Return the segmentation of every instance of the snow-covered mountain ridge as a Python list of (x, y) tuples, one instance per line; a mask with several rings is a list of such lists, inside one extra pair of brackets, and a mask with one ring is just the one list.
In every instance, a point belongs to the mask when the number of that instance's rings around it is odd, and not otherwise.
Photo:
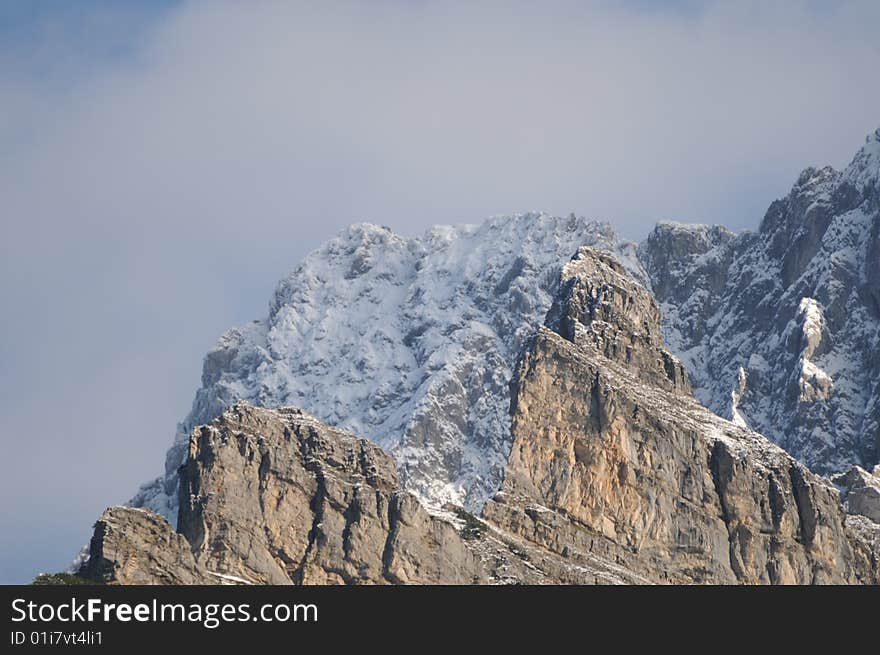
[(407, 487), (431, 503), (455, 502), (476, 509), (498, 488), (509, 447), (509, 384), (520, 346), (542, 323), (558, 283), (560, 269), (581, 244), (612, 250), (635, 276), (643, 276), (635, 255), (635, 244), (620, 241), (609, 225), (571, 216), (561, 219), (537, 213), (492, 219), (478, 226), (434, 227), (418, 238), (403, 238), (386, 228), (368, 224), (355, 224), (311, 254), (276, 288), (267, 318), (227, 332), (205, 359), (201, 387), (166, 459), (166, 475), (141, 489), (131, 504), (150, 507), (174, 521), (177, 501), (177, 473), (190, 432), (197, 425), (210, 421), (238, 399), (264, 406), (296, 405), (325, 422), (364, 435), (394, 454)]
[(638, 250), (661, 307), (667, 344), (688, 366), (697, 397), (713, 411), (763, 433), (820, 473), (844, 470), (852, 462), (871, 468), (880, 455), (880, 141), (880, 129), (872, 134), (845, 170), (806, 168), (788, 196), (771, 204), (758, 231), (736, 235), (721, 227), (660, 224)]
[(763, 433), (823, 473), (843, 469), (851, 462), (869, 466), (877, 462), (880, 394), (880, 130), (876, 131), (844, 171), (806, 169), (787, 198), (772, 203), (758, 231), (735, 234), (719, 226), (660, 224), (640, 246), (619, 240), (610, 226), (581, 218), (528, 214), (492, 219), (479, 226), (436, 227), (417, 238), (404, 238), (383, 227), (354, 225), (307, 257), (276, 289), (266, 318), (227, 332), (205, 359), (202, 384), (168, 454), (165, 475), (144, 486), (132, 502), (176, 520), (177, 474), (190, 432), (240, 399), (262, 406), (297, 405), (325, 422), (366, 436), (396, 456), (405, 486), (430, 503), (454, 502), (477, 510), (498, 487), (510, 448), (509, 383), (522, 344), (543, 323), (563, 266), (582, 245), (612, 251), (636, 280), (652, 289), (661, 306), (666, 341), (687, 366), (697, 398), (714, 411)]

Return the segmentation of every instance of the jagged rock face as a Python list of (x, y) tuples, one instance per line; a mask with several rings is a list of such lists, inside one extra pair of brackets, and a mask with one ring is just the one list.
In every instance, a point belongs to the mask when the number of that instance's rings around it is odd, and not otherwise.
[(511, 584), (550, 584), (643, 583), (648, 580), (595, 553), (553, 552), (454, 507), (430, 515), (415, 496), (400, 489), (393, 460), (376, 445), (330, 427), (294, 408), (270, 410), (237, 403), (209, 425), (196, 427), (190, 441), (189, 458), (180, 475), (180, 515), (177, 534), (168, 521), (150, 510), (125, 507), (108, 508), (97, 524), (87, 561), (78, 573), (95, 581), (112, 584), (386, 584)]
[(323, 421), (367, 437), (395, 455), (406, 487), (438, 506), (449, 500), (476, 510), (498, 488), (510, 445), (507, 415), (512, 364), (525, 339), (542, 323), (553, 298), (561, 265), (584, 243), (614, 249), (635, 274), (639, 274), (634, 244), (619, 243), (609, 226), (574, 217), (560, 218), (530, 214), (491, 220), (480, 226), (436, 227), (419, 238), (403, 238), (385, 228), (357, 224), (313, 253), (276, 289), (267, 318), (228, 332), (205, 358), (202, 385), (166, 459), (166, 475), (143, 488), (130, 504), (156, 510), (174, 522), (177, 511), (177, 469), (185, 458), (189, 436), (195, 426), (209, 422), (238, 399), (267, 407), (291, 405), (303, 408)]
[(614, 263), (600, 254), (585, 248), (567, 268), (558, 307), (527, 349), (518, 366), (512, 403), (512, 449), (501, 491), (483, 510), (486, 520), (553, 552), (598, 552), (636, 574), (657, 582), (768, 583), (877, 582), (877, 526), (843, 512), (837, 490), (758, 434), (717, 417), (695, 401), (681, 380), (679, 364), (658, 339), (638, 339), (640, 353), (630, 349), (631, 336), (612, 348), (602, 336), (619, 336), (636, 325), (645, 336), (660, 333), (659, 318), (648, 291), (626, 278)]
[(872, 474), (857, 466), (853, 467), (847, 472), (834, 477), (833, 481), (842, 491), (845, 501), (845, 505), (848, 512), (869, 518), (873, 522), (880, 524), (880, 465), (877, 465)]
[(480, 564), (452, 524), (430, 516), (413, 495), (401, 490), (393, 458), (372, 443), (324, 425), (296, 409), (266, 410), (240, 403), (209, 424), (196, 429), (191, 437), (187, 462), (180, 473), (179, 535), (165, 519), (147, 510), (111, 507), (99, 521), (82, 575), (118, 584), (172, 584), (234, 582), (264, 584), (428, 584), (432, 583), (469, 584), (485, 579)]
[(215, 584), (218, 579), (212, 577), (199, 567), (186, 539), (173, 531), (167, 520), (151, 511), (126, 507), (112, 507), (107, 509), (96, 523), (94, 533), (89, 548), (89, 556), (78, 574), (101, 583), (124, 584), (158, 584), (173, 585), (196, 584)]
[(636, 284), (623, 267), (612, 257), (592, 249), (584, 248), (562, 269), (560, 289), (548, 315), (546, 326), (575, 344), (594, 347), (607, 358), (629, 367), (641, 380), (665, 389), (690, 393), (690, 386), (687, 373), (679, 361), (666, 350), (662, 340), (659, 309), (653, 297)]
[(201, 565), (257, 582), (321, 584), (372, 582), (423, 583), (439, 582), (472, 583), (476, 572), (473, 558), (451, 525), (432, 519), (411, 494), (401, 491), (394, 460), (374, 444), (323, 425), (297, 410), (262, 411), (238, 404), (212, 424), (196, 430), (190, 440), (188, 458), (180, 474), (180, 508), (178, 527), (197, 553)]
[(760, 431), (820, 473), (848, 470), (853, 463), (871, 467), (880, 459), (880, 194), (880, 133), (878, 129), (844, 171), (806, 169), (787, 198), (772, 203), (757, 233), (732, 234), (722, 228), (661, 223), (638, 250), (664, 315), (664, 332), (670, 347), (688, 365), (697, 397), (714, 412)]

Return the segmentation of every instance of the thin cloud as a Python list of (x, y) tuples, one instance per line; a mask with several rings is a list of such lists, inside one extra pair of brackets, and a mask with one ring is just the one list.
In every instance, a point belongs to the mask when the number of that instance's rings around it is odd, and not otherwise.
[[(608, 3), (385, 3), (192, 2), (140, 21), (98, 20), (82, 33), (9, 45), (0, 54), (0, 195), (3, 199), (0, 298), (4, 310), (0, 378), (3, 406), (0, 430), (6, 450), (2, 509), (6, 536), (2, 576), (25, 581), (37, 568), (58, 568), (87, 535), (90, 524), (107, 503), (125, 501), (139, 482), (160, 472), (165, 448), (197, 385), (201, 355), (224, 328), (263, 314), (272, 285), (306, 253), (347, 223), (367, 219), (413, 235), (433, 223), (476, 222), (489, 215), (537, 209), (612, 220), (627, 237), (640, 238), (658, 218), (724, 223), (736, 229), (755, 227), (770, 200), (785, 193), (801, 168), (813, 164), (843, 165), (880, 118), (880, 87), (875, 83), (880, 55), (875, 32), (880, 10), (876, 2), (840, 3), (834, 9), (808, 2), (674, 3), (665, 12)], [(101, 39), (122, 28), (137, 31), (126, 50), (92, 48), (98, 56), (76, 57), (85, 39)], [(39, 51), (40, 67), (24, 63)]]

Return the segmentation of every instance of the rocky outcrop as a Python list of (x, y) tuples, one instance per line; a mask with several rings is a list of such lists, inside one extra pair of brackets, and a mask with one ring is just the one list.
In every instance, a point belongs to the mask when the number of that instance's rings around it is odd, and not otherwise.
[(266, 411), (238, 403), (211, 425), (197, 428), (190, 441), (187, 463), (181, 468), (179, 530), (192, 546), (201, 565), (256, 582), (278, 584), (293, 582), (313, 584), (380, 582), (411, 583), (473, 583), (477, 571), (472, 557), (452, 525), (430, 517), (414, 497), (402, 490), (393, 459), (373, 443), (326, 426), (297, 409)]
[(261, 584), (471, 583), (483, 580), (482, 569), (452, 523), (430, 516), (414, 496), (402, 490), (393, 459), (373, 443), (327, 426), (297, 409), (265, 410), (239, 402), (210, 424), (196, 428), (191, 437), (186, 465), (180, 468), (180, 509), (177, 534), (166, 520), (150, 511), (130, 508), (109, 508), (96, 526), (90, 557), (80, 574), (92, 579), (121, 584), (152, 583), (172, 584), (233, 582)]
[(198, 566), (188, 543), (184, 537), (174, 532), (167, 520), (151, 511), (126, 507), (112, 507), (107, 509), (96, 523), (89, 548), (89, 556), (79, 572), (81, 576), (97, 582), (115, 584), (160, 584), (171, 585), (194, 584), (215, 584), (219, 578), (212, 578), (202, 567)]
[(583, 248), (562, 270), (560, 288), (546, 320), (546, 327), (576, 345), (597, 350), (607, 359), (628, 368), (634, 376), (646, 383), (671, 391), (690, 393), (690, 385), (687, 373), (680, 361), (665, 349), (660, 328), (660, 313), (656, 301), (608, 254), (594, 249)]
[(596, 553), (651, 581), (682, 583), (877, 583), (878, 576), (877, 525), (846, 515), (836, 489), (761, 436), (714, 415), (696, 402), (682, 381), (681, 366), (659, 341), (659, 313), (648, 291), (630, 279), (611, 257), (585, 248), (564, 271), (563, 289), (546, 328), (540, 330), (518, 365), (512, 404), (513, 446), (500, 493), (487, 504), (483, 516), (493, 524), (556, 553)]
[(833, 482), (841, 489), (847, 510), (852, 514), (863, 516), (880, 525), (880, 465), (874, 468), (873, 474), (869, 473), (860, 467), (854, 467), (847, 472), (834, 477)]

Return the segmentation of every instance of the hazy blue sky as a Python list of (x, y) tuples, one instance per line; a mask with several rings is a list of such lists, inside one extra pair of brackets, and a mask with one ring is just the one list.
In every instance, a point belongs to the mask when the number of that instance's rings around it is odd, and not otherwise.
[(0, 312), (0, 486), (0, 582), (27, 582), (37, 571), (61, 569), (90, 534), (90, 525), (106, 506), (130, 498), (139, 483), (161, 473), (164, 452), (198, 385), (202, 356), (224, 329), (264, 314), (273, 284), (310, 250), (348, 223), (367, 219), (413, 235), (432, 223), (477, 222), (489, 215), (539, 209), (611, 220), (626, 237), (641, 238), (658, 218), (724, 223), (735, 229), (755, 227), (769, 202), (785, 193), (805, 165), (844, 165), (879, 121), (880, 3), (874, 2), (673, 2), (444, 3), (391, 1), (352, 3), (4, 0), (0, 5)]

